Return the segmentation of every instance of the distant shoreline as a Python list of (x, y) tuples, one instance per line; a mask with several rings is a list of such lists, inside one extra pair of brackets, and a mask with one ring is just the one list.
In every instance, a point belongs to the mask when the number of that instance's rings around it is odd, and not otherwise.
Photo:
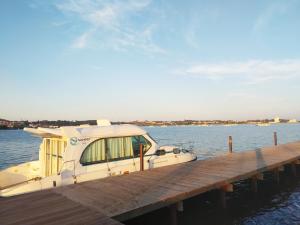
[(10, 128), (4, 127), (0, 127), (0, 130), (19, 130), (24, 128)]
[[(224, 126), (228, 127), (231, 126), (246, 125), (261, 126), (266, 126), (284, 124), (299, 124), (299, 122), (276, 122), (278, 123), (270, 122), (236, 122), (228, 123), (222, 121), (206, 123), (183, 123), (182, 121), (178, 123), (172, 122), (161, 121), (154, 124), (151, 122), (138, 121), (134, 121), (132, 122), (112, 122), (112, 125), (126, 124), (130, 124), (145, 127), (179, 127), (183, 127), (190, 126), (199, 127), (220, 126)], [(25, 128), (26, 127), (39, 128), (37, 127), (52, 128), (56, 128), (64, 126), (69, 126), (90, 125), (96, 125), (96, 122), (88, 123), (82, 123), (79, 121), (74, 122), (74, 124), (70, 123), (71, 124), (64, 124), (66, 123), (61, 124), (56, 121), (52, 123), (51, 121), (47, 121), (47, 123), (44, 122), (42, 123), (27, 124), (27, 126), (22, 126), (10, 127), (0, 126), (0, 130), (20, 130)]]
[[(251, 124), (261, 126), (268, 126), (272, 124), (285, 123), (293, 124), (300, 122), (295, 119), (281, 119), (277, 117), (273, 119), (266, 119), (244, 120), (239, 121), (235, 120), (179, 120), (169, 121), (157, 120), (153, 121), (147, 120), (136, 120), (127, 122), (119, 121), (113, 121), (110, 123), (114, 125), (125, 124), (130, 124), (140, 126), (151, 126), (155, 127), (156, 126), (160, 127), (173, 126), (210, 126), (217, 125), (232, 126), (246, 124)], [(3, 119), (0, 119), (0, 130), (9, 129), (22, 129), (25, 127), (30, 127), (34, 128), (41, 127), (55, 128), (65, 126), (93, 125), (97, 125), (97, 121), (95, 120), (69, 121), (71, 120), (52, 120), (24, 121), (11, 121)]]

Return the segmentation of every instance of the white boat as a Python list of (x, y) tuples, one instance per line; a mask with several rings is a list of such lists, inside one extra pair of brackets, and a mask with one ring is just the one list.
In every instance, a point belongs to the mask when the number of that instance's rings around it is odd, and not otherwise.
[(223, 126), (229, 127), (232, 126), (237, 126), (239, 124), (224, 124)]
[(287, 122), (290, 123), (296, 123), (299, 122), (295, 119), (291, 119)]
[(157, 144), (146, 131), (137, 126), (131, 125), (110, 125), (109, 120), (108, 123), (94, 126), (81, 126), (63, 127), (54, 129), (46, 128), (25, 128), (24, 130), (29, 132), (42, 138), (39, 153), (39, 160), (25, 163), (5, 169), (0, 172), (0, 196), (11, 196), (66, 185), (112, 176), (126, 174), (140, 170), (140, 150), (142, 150), (144, 156), (143, 161), (144, 165), (144, 169), (148, 169), (192, 161), (196, 159), (196, 155), (189, 151), (173, 146), (166, 146), (158, 147)]
[(257, 123), (256, 126), (270, 126), (270, 123)]

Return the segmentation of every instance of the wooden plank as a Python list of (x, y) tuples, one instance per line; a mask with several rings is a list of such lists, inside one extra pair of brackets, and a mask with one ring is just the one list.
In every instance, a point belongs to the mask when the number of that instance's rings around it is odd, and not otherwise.
[(1, 224), (10, 225), (20, 224), (25, 225), (37, 225), (41, 224), (45, 225), (58, 224), (92, 224), (94, 225), (99, 224), (118, 225), (122, 224), (109, 218), (103, 214), (92, 210), (68, 199), (58, 194), (56, 194), (50, 191), (43, 191), (43, 192), (28, 194), (7, 199), (0, 199), (0, 214)]

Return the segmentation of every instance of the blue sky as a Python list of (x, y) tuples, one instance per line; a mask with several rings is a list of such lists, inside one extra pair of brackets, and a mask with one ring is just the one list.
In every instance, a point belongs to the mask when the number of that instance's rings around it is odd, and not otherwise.
[(1, 83), (0, 102), (0, 117), (14, 120), (25, 119), (31, 120), (42, 119), (71, 119), (75, 120), (105, 118), (113, 120), (124, 120), (229, 119), (246, 119), (279, 117), (300, 119), (300, 108), (299, 104), (300, 92), (300, 1), (199, 1), (133, 0), (129, 1), (77, 0), (46, 1), (28, 0), (2, 0), (0, 4), (0, 72)]

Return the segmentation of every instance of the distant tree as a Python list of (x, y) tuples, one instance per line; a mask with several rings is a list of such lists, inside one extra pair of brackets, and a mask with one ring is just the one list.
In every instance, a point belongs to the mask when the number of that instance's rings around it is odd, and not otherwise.
[(7, 129), (9, 128), (5, 125), (0, 125), (0, 129)]

